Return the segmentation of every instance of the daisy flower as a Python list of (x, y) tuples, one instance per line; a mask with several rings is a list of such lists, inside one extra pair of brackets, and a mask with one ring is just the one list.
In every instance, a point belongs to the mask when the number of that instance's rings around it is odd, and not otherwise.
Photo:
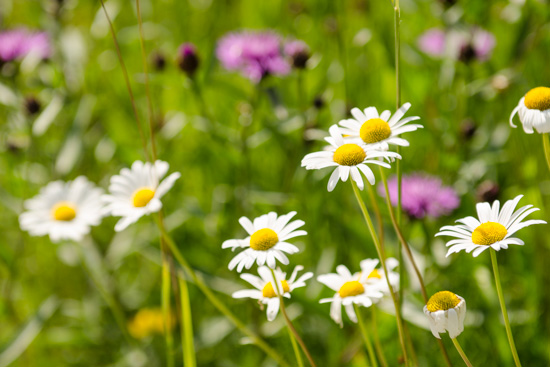
[[(241, 278), (249, 283), (257, 289), (253, 289), (241, 290), (233, 293), (232, 298), (250, 298), (255, 299), (263, 305), (267, 305), (266, 313), (268, 321), (273, 321), (276, 317), (279, 311), (280, 303), (276, 290), (273, 286), (273, 277), (270, 269), (265, 266), (259, 266), (258, 271), (259, 277), (248, 273), (241, 274)], [(277, 281), (280, 281), (281, 285), (278, 290), (283, 290), (283, 296), (287, 298), (291, 297), (290, 293), (295, 289), (306, 285), (305, 281), (309, 279), (313, 276), (312, 272), (305, 273), (297, 278), (298, 273), (305, 268), (299, 265), (294, 268), (290, 278), (286, 281), (286, 273), (282, 272), (280, 268), (274, 270)]]
[(160, 180), (167, 174), (169, 167), (169, 163), (158, 160), (153, 164), (136, 161), (132, 164), (131, 169), (124, 168), (120, 171), (120, 175), (112, 176), (110, 180), (109, 191), (111, 195), (103, 195), (102, 200), (106, 203), (105, 212), (110, 215), (122, 217), (115, 226), (115, 231), (120, 232), (143, 216), (152, 213), (157, 212), (162, 208), (162, 204), (160, 200), (170, 189), (174, 183), (180, 176), (179, 172), (172, 173), (162, 181)]
[(446, 246), (450, 247), (446, 256), (464, 250), (468, 253), (473, 252), (473, 256), (476, 257), (488, 248), (492, 248), (497, 251), (501, 249), (507, 249), (509, 244), (524, 245), (524, 241), (511, 235), (523, 228), (535, 224), (547, 224), (542, 220), (530, 220), (522, 222), (522, 220), (532, 213), (539, 210), (531, 205), (527, 205), (515, 211), (516, 206), (523, 195), (520, 195), (515, 198), (506, 202), (500, 211), (500, 204), (497, 199), (492, 206), (486, 202), (476, 204), (478, 219), (470, 216), (456, 221), (463, 224), (451, 226), (444, 226), (436, 236), (450, 236), (458, 238), (447, 242)]
[(324, 139), (331, 145), (328, 150), (307, 154), (303, 159), (301, 165), (309, 170), (314, 169), (320, 169), (328, 167), (336, 167), (333, 172), (328, 182), (328, 192), (333, 191), (340, 178), (344, 183), (351, 174), (351, 177), (362, 191), (364, 187), (361, 171), (364, 174), (370, 184), (374, 186), (375, 180), (374, 174), (367, 164), (374, 164), (389, 168), (389, 164), (377, 159), (378, 158), (392, 159), (396, 158), (401, 159), (399, 154), (392, 152), (369, 150), (365, 144), (357, 142), (352, 143), (344, 140), (337, 125), (333, 125), (329, 130), (330, 136)]
[(305, 222), (301, 220), (290, 221), (297, 213), (294, 211), (279, 217), (274, 211), (256, 218), (252, 221), (245, 217), (240, 217), (239, 222), (249, 235), (244, 240), (236, 239), (226, 240), (222, 245), (222, 249), (231, 248), (233, 251), (238, 248), (246, 248), (246, 250), (242, 251), (231, 260), (228, 267), (231, 270), (237, 267), (237, 271), (241, 272), (243, 268), (249, 269), (255, 262), (260, 266), (267, 264), (270, 268), (274, 269), (276, 265), (276, 260), (280, 261), (282, 264), (286, 265), (290, 262), (284, 253), (293, 254), (300, 251), (295, 245), (285, 242), (289, 239), (299, 236), (307, 235), (306, 231), (297, 229), (303, 226)]
[[(378, 289), (384, 293), (389, 294), (389, 289), (384, 272), (382, 268), (376, 268), (379, 262), (379, 259), (365, 259), (360, 262), (361, 273), (369, 273), (367, 278), (369, 282), (376, 283), (378, 287)], [(398, 259), (392, 258), (387, 258), (385, 263), (388, 274), (389, 281), (395, 292), (399, 288), (399, 273), (393, 270), (399, 265)]]
[(431, 296), (424, 308), (424, 312), (429, 321), (432, 333), (436, 338), (441, 339), (439, 334), (442, 333), (448, 332), (451, 339), (454, 339), (464, 331), (464, 321), (466, 313), (466, 302), (463, 298), (449, 291), (440, 291)]
[(520, 100), (517, 107), (512, 112), (510, 119), (510, 125), (515, 128), (513, 121), (514, 115), (518, 114), (525, 133), (531, 134), (534, 132), (533, 128), (539, 133), (550, 133), (550, 88), (546, 87), (537, 87), (527, 92)]
[(317, 281), (324, 284), (336, 292), (332, 298), (321, 299), (319, 303), (332, 303), (330, 311), (331, 318), (342, 327), (343, 325), (341, 310), (341, 306), (343, 305), (349, 318), (352, 322), (357, 323), (357, 317), (355, 313), (353, 305), (356, 304), (366, 307), (370, 307), (374, 302), (383, 297), (383, 293), (376, 287), (377, 280), (373, 281), (369, 280), (369, 276), (375, 269), (377, 263), (371, 262), (369, 267), (364, 267), (360, 273), (351, 274), (347, 267), (343, 265), (339, 265), (336, 269), (337, 273), (324, 274), (317, 277)]
[(49, 235), (52, 242), (58, 242), (62, 240), (70, 240), (79, 241), (90, 232), (90, 227), (100, 224), (102, 217), (102, 205), (100, 200), (103, 190), (97, 187), (83, 176), (79, 176), (73, 181), (66, 182), (60, 181), (51, 182), (40, 190), (39, 194), (33, 198), (25, 201), (24, 205), (27, 211), (21, 214), (19, 218), (21, 229), (29, 232), (30, 236), (38, 236)]
[(353, 138), (357, 138), (369, 145), (369, 149), (378, 150), (388, 150), (390, 145), (409, 146), (409, 142), (398, 136), (404, 133), (414, 131), (423, 126), (416, 124), (405, 125), (412, 121), (421, 119), (417, 116), (414, 116), (401, 119), (411, 106), (411, 103), (404, 103), (392, 117), (389, 110), (384, 111), (379, 115), (376, 107), (369, 107), (362, 111), (358, 108), (354, 108), (350, 111), (354, 119), (340, 120), (339, 125), (341, 126), (340, 132)]

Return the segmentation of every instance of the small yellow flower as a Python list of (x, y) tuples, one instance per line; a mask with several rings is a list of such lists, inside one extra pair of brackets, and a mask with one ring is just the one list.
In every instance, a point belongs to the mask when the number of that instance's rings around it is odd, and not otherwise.
[[(155, 334), (159, 335), (164, 333), (164, 316), (162, 310), (159, 308), (145, 308), (138, 311), (132, 320), (128, 324), (128, 331), (135, 339), (143, 339)], [(169, 321), (170, 329), (172, 329), (175, 325), (175, 318), (171, 316)]]

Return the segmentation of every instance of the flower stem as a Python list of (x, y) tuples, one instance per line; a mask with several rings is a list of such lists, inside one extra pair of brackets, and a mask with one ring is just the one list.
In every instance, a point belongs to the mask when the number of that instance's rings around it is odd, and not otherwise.
[(395, 308), (399, 339), (405, 362), (405, 366), (409, 366), (409, 362), (404, 336), (402, 321), (397, 298), (389, 279), (385, 260), (386, 260), (381, 248), (380, 243), (369, 214), (365, 204), (360, 194), (360, 192), (356, 184), (352, 178), (350, 180), (353, 190), (372, 238), (385, 275), (385, 277)]
[(162, 309), (164, 324), (164, 331), (166, 346), (167, 367), (175, 367), (175, 362), (173, 350), (174, 349), (173, 344), (172, 325), (171, 300), (171, 289), (170, 284), (171, 280), (170, 275), (170, 267), (167, 258), (167, 254), (162, 250), (162, 293), (161, 297)]
[(382, 367), (388, 367), (387, 362), (384, 355), (379, 336), (378, 332), (377, 317), (376, 306), (372, 306), (371, 308), (372, 312), (372, 327), (375, 347), (378, 358)]
[(543, 141), (543, 145), (544, 149), (545, 157), (549, 170), (550, 170), (550, 133), (543, 133), (542, 135)]
[(280, 306), (281, 312), (289, 329), (292, 333), (295, 339), (298, 343), (306, 356), (311, 366), (316, 367), (316, 365), (303, 341), (292, 323), (286, 312), (286, 308), (284, 304), (284, 301), (282, 293), (275, 275), (274, 270), (270, 268), (274, 282), (275, 286), (274, 288), (276, 292), (280, 302)]
[(496, 255), (496, 250), (490, 249), (491, 258), (497, 291), (498, 296), (504, 320), (504, 322), (508, 339), (511, 350), (516, 367), (521, 367), (521, 365), (517, 351), (515, 345), (510, 325), (507, 311), (503, 295), (500, 279), (497, 260)]
[(253, 343), (257, 345), (261, 349), (281, 366), (286, 367), (291, 367), (286, 361), (281, 358), (277, 351), (272, 348), (262, 339), (253, 332), (226, 307), (224, 303), (217, 297), (197, 274), (187, 262), (171, 237), (166, 231), (164, 227), (158, 222), (159, 227), (162, 236), (178, 262), (191, 277), (194, 282), (214, 307), (216, 308), (234, 324), (240, 331), (251, 339)]
[(451, 338), (452, 341), (458, 352), (467, 366), (469, 367), (473, 367), (471, 363), (462, 349), (457, 339), (455, 338)]
[[(406, 240), (403, 235), (399, 224), (396, 218), (391, 204), (387, 180), (384, 171), (380, 168), (380, 172), (384, 187), (387, 206), (394, 229), (399, 239), (402, 244), (402, 248), (405, 249), (405, 252), (412, 266), (419, 282), (421, 288), (421, 292), (424, 302), (427, 303), (428, 302), (428, 298), (423, 278), (421, 273), (415, 261), (407, 241)], [(450, 359), (443, 343), (441, 340), (437, 340), (441, 351), (448, 366), (452, 366)], [(405, 267), (400, 266), (400, 270)]]
[(378, 367), (378, 365), (373, 347), (371, 340), (366, 329), (364, 321), (359, 308), (356, 304), (353, 304), (360, 328), (365, 344), (372, 367)]
[(373, 188), (371, 185), (367, 185), (368, 189), (369, 198), (375, 215), (378, 226), (378, 229), (379, 239), (384, 253), (384, 234), (382, 217), (381, 213), (380, 208), (376, 199), (376, 196)]
[(288, 326), (286, 328), (291, 342), (296, 359), (299, 367), (303, 367), (303, 363), (299, 348), (292, 332)]
[(178, 278), (179, 288), (180, 288), (182, 320), (181, 331), (184, 367), (196, 367), (197, 363), (196, 362), (193, 334), (192, 316), (187, 283), (182, 273)]

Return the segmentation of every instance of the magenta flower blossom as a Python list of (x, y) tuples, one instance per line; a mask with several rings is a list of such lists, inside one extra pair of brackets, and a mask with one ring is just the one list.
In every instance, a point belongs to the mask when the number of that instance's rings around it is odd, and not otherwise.
[(216, 52), (217, 57), (225, 69), (232, 71), (238, 71), (253, 82), (257, 83), (264, 77), (269, 74), (276, 75), (287, 75), (290, 71), (290, 65), (282, 53), (282, 44), (281, 37), (275, 33), (270, 31), (264, 32), (258, 32), (244, 31), (246, 32), (230, 33), (219, 40)]
[(489, 59), (496, 44), (496, 40), (493, 34), (478, 27), (472, 27), (466, 30), (458, 30), (452, 29), (447, 31), (437, 28), (430, 29), (424, 33), (419, 37), (417, 42), (420, 50), (430, 56), (437, 58), (442, 58), (446, 57), (463, 61), (469, 61), (472, 59), (476, 59), (480, 61), (485, 61)]
[(14, 30), (8, 30), (0, 33), (0, 59), (4, 61), (10, 61), (22, 58), (32, 53), (42, 59), (46, 59), (50, 57), (51, 53), (51, 47), (48, 35), (44, 32), (33, 32), (23, 29), (16, 29)]
[[(434, 218), (449, 214), (460, 205), (460, 200), (456, 192), (451, 187), (443, 186), (439, 178), (420, 173), (416, 173), (409, 175), (404, 175), (402, 181), (402, 206), (405, 212), (411, 217), (419, 219), (423, 218), (427, 216)], [(388, 182), (388, 187), (390, 195), (390, 200), (393, 206), (397, 207), (397, 177), (392, 177)], [(385, 196), (384, 186), (382, 184), (378, 186), (378, 191), (381, 196)]]

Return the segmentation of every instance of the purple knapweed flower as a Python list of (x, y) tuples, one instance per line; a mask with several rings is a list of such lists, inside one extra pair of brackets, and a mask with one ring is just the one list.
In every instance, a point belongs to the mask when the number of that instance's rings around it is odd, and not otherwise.
[(471, 27), (468, 29), (452, 29), (447, 31), (437, 28), (430, 29), (424, 33), (419, 37), (417, 42), (420, 50), (430, 56), (437, 58), (449, 58), (468, 62), (474, 59), (481, 61), (485, 61), (489, 59), (496, 44), (496, 40), (493, 34), (478, 27)]
[(264, 77), (269, 74), (276, 75), (287, 75), (290, 71), (290, 65), (282, 53), (282, 44), (281, 37), (272, 31), (260, 32), (245, 31), (227, 34), (219, 40), (216, 52), (217, 57), (225, 69), (232, 71), (238, 71), (253, 82), (257, 83)]
[[(410, 175), (404, 175), (402, 179), (402, 206), (404, 211), (411, 217), (418, 219), (428, 216), (434, 218), (449, 214), (460, 205), (460, 200), (455, 190), (450, 187), (444, 186), (439, 178), (421, 173), (415, 173)], [(390, 200), (393, 206), (397, 206), (397, 177), (392, 177), (388, 182), (388, 187), (390, 195)], [(378, 186), (379, 195), (385, 196), (384, 186), (382, 184)]]
[(51, 47), (48, 35), (44, 32), (33, 32), (23, 29), (14, 29), (0, 32), (0, 59), (3, 61), (11, 61), (22, 58), (30, 54), (33, 54), (42, 59), (46, 59), (50, 57), (51, 53)]

